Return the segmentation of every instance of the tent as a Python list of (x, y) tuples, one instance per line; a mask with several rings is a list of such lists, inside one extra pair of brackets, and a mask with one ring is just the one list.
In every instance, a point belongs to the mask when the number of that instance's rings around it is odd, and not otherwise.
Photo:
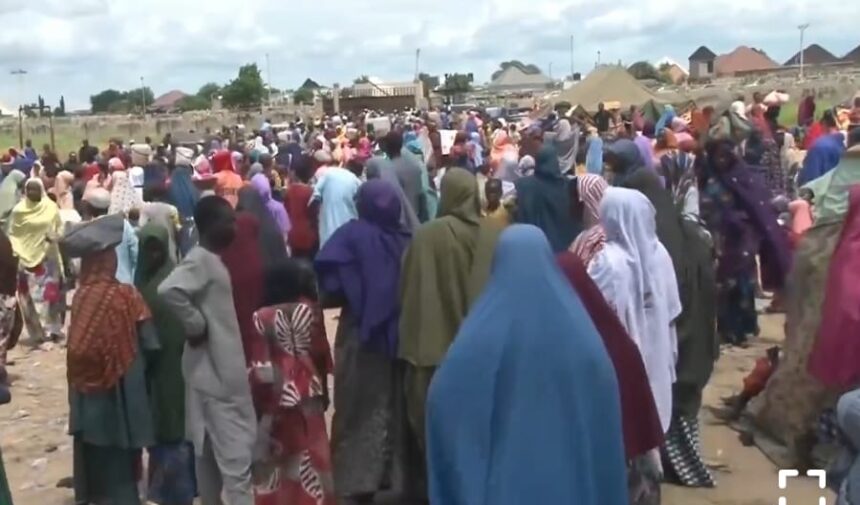
[(659, 103), (665, 102), (640, 83), (622, 67), (612, 66), (606, 66), (597, 69), (592, 72), (580, 83), (562, 92), (554, 99), (555, 103), (565, 101), (575, 106), (581, 106), (590, 112), (596, 111), (599, 103), (604, 102), (620, 102), (623, 108), (632, 105), (641, 106), (651, 101)]

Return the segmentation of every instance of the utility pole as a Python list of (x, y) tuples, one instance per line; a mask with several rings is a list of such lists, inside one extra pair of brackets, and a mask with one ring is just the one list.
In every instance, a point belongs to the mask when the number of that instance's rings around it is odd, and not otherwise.
[(420, 55), (421, 49), (417, 47), (415, 55), (415, 79), (416, 83), (419, 79), (420, 71)]
[(597, 58), (596, 67), (599, 67), (601, 63), (601, 52), (599, 49), (597, 52)]
[(145, 88), (144, 77), (142, 76), (140, 77), (141, 87), (142, 110), (142, 115), (145, 120), (146, 117), (146, 99)]
[(18, 111), (19, 146), (22, 150), (24, 145), (23, 130), (24, 102), (23, 92), (24, 84), (24, 77), (27, 73), (27, 71), (19, 68), (10, 72), (10, 74), (17, 77), (19, 106)]
[(574, 78), (574, 35), (571, 35), (570, 38), (570, 74), (571, 82)]
[(805, 23), (798, 26), (798, 29), (800, 33), (799, 59), (799, 79), (803, 81), (804, 75), (804, 35), (806, 30), (810, 27), (810, 23)]
[(550, 80), (552, 79), (552, 62), (550, 62), (548, 72)]
[(267, 52), (265, 56), (266, 60), (267, 84), (267, 98), (268, 106), (270, 107), (272, 106), (271, 97), (271, 83), (270, 60), (270, 56)]

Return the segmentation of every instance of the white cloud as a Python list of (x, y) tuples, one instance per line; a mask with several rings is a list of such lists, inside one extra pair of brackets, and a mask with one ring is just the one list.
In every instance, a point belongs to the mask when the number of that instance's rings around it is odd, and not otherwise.
[[(860, 2), (788, 0), (776, 5), (770, 0), (617, 0), (611, 3), (594, 0), (437, 0), (429, 4), (391, 0), (340, 0), (275, 2), (263, 0), (0, 0), (0, 52), (4, 57), (0, 73), (0, 101), (12, 103), (41, 94), (52, 104), (63, 94), (70, 107), (87, 107), (89, 95), (106, 88), (127, 89), (138, 85), (141, 75), (157, 94), (176, 88), (192, 92), (205, 82), (227, 82), (243, 63), (256, 62), (265, 68), (265, 54), (269, 53), (274, 87), (294, 87), (310, 76), (321, 83), (348, 82), (360, 74), (378, 76), (384, 80), (405, 80), (413, 74), (415, 49), (421, 47), (421, 69), (430, 73), (473, 72), (478, 80), (486, 80), (500, 61), (517, 58), (545, 69), (553, 62), (556, 76), (569, 71), (569, 35), (576, 35), (575, 69), (585, 72), (592, 67), (599, 49), (604, 61), (654, 60), (665, 55), (681, 62), (702, 43), (719, 53), (743, 44), (765, 48), (778, 62), (788, 58), (798, 49), (797, 24), (811, 21), (806, 40), (819, 43), (841, 55), (860, 43), (852, 22), (860, 15)], [(17, 81), (8, 70), (26, 68), (24, 97), (19, 97)]]

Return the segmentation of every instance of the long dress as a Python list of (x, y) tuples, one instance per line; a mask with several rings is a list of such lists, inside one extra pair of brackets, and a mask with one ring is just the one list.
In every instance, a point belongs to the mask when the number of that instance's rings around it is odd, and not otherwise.
[(328, 371), (319, 368), (314, 357), (325, 338), (322, 313), (314, 303), (299, 302), (261, 308), (254, 315), (257, 338), (263, 344), (252, 346), (250, 379), (254, 387), (254, 403), (260, 419), (258, 439), (263, 441), (255, 448), (254, 479), (255, 501), (256, 505), (336, 505), (334, 490), (330, 453), (325, 420), (326, 394), (323, 377)]

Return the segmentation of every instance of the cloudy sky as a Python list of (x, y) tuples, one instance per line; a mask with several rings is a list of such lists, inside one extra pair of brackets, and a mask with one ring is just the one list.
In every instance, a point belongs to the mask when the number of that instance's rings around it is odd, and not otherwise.
[[(413, 78), (416, 48), (421, 48), (420, 69), (429, 73), (473, 72), (479, 82), (485, 82), (501, 60), (517, 58), (560, 76), (570, 72), (569, 35), (575, 35), (575, 71), (586, 72), (594, 66), (599, 49), (603, 62), (653, 60), (668, 56), (685, 63), (688, 55), (703, 43), (719, 54), (742, 44), (763, 48), (780, 63), (799, 49), (798, 23), (811, 22), (806, 41), (819, 43), (840, 56), (860, 44), (860, 34), (855, 29), (860, 13), (860, 2), (829, 0), (614, 0), (435, 0), (428, 2), (387, 0), (0, 0), (0, 103), (13, 106), (23, 99), (34, 101), (39, 92), (53, 105), (63, 93), (69, 109), (89, 107), (88, 96), (106, 88), (126, 89), (138, 86), (141, 78), (159, 94), (176, 88), (192, 92), (208, 81), (226, 83), (243, 63), (258, 62), (265, 71), (265, 55), (269, 53), (272, 85), (279, 88), (295, 88), (308, 76), (323, 84), (348, 83), (361, 73), (393, 81)], [(28, 71), (23, 80), (8, 73), (16, 68)]]

